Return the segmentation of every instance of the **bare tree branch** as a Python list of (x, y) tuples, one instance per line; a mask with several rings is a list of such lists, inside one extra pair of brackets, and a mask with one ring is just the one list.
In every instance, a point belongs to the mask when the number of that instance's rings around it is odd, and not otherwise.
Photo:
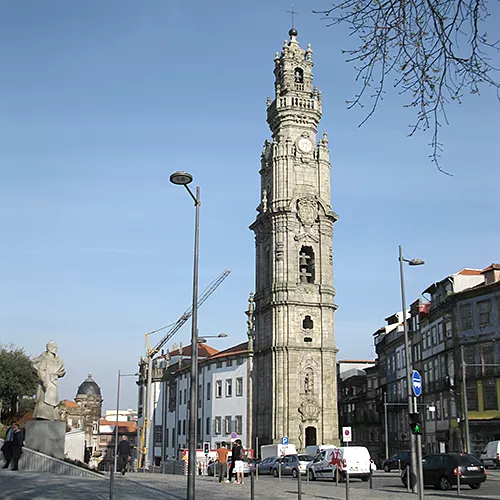
[(482, 33), (481, 26), (490, 15), (487, 8), (487, 0), (337, 0), (329, 9), (313, 12), (323, 15), (329, 26), (344, 23), (349, 26), (351, 35), (359, 38), (359, 47), (343, 51), (349, 62), (353, 63), (357, 71), (356, 81), (360, 82), (361, 88), (351, 101), (347, 101), (348, 107), (363, 106), (362, 100), (371, 89), (371, 107), (360, 126), (373, 115), (385, 93), (386, 76), (394, 76), (394, 86), (402, 94), (410, 94), (406, 107), (416, 108), (416, 121), (410, 128), (410, 137), (418, 130), (431, 130), (432, 138), (430, 144), (432, 150), (431, 159), (442, 173), (451, 175), (440, 167), (439, 161), (442, 145), (439, 141), (439, 130), (442, 123), (448, 124), (445, 107), (452, 101), (461, 102), (464, 93), (478, 94), (481, 85), (495, 87), (499, 98), (500, 81), (492, 75), (499, 70), (491, 65), (490, 55), (500, 49), (499, 41), (490, 42), (486, 33)]

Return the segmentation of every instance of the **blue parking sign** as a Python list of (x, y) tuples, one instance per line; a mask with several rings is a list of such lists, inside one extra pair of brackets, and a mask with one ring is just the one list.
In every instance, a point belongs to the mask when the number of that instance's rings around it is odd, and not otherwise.
[(289, 438), (287, 436), (283, 436), (285, 437), (282, 437), (281, 442), (282, 445), (288, 445), (289, 443)]

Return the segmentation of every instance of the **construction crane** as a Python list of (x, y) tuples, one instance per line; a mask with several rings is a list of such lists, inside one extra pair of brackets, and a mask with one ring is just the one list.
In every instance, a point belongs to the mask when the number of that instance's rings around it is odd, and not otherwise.
[[(179, 330), (188, 320), (191, 316), (193, 311), (191, 305), (173, 325), (168, 325), (144, 334), (146, 342), (147, 350), (145, 359), (141, 359), (141, 366), (147, 365), (147, 377), (146, 392), (143, 391), (143, 422), (139, 448), (140, 452), (139, 467), (144, 466), (144, 459), (146, 456), (146, 464), (149, 465), (147, 453), (148, 451), (147, 447), (149, 443), (150, 439), (152, 412), (153, 405), (150, 400), (152, 377), (152, 362), (153, 358), (160, 350)], [(209, 284), (198, 298), (198, 309), (232, 272), (227, 268), (221, 275)], [(170, 328), (160, 341), (152, 348), (148, 336)], [(192, 349), (198, 346), (191, 346)]]

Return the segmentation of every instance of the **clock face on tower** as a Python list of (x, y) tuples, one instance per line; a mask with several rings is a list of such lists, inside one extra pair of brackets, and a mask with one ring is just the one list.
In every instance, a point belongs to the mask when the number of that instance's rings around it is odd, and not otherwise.
[(298, 140), (297, 145), (298, 149), (303, 153), (310, 153), (312, 150), (312, 144), (310, 140), (304, 137), (302, 137)]

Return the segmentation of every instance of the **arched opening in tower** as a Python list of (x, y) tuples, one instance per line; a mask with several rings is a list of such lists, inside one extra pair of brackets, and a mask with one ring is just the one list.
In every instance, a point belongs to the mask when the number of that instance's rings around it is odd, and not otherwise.
[(314, 283), (315, 279), (315, 263), (314, 252), (311, 246), (302, 246), (301, 250), (299, 254), (299, 274), (301, 283)]

